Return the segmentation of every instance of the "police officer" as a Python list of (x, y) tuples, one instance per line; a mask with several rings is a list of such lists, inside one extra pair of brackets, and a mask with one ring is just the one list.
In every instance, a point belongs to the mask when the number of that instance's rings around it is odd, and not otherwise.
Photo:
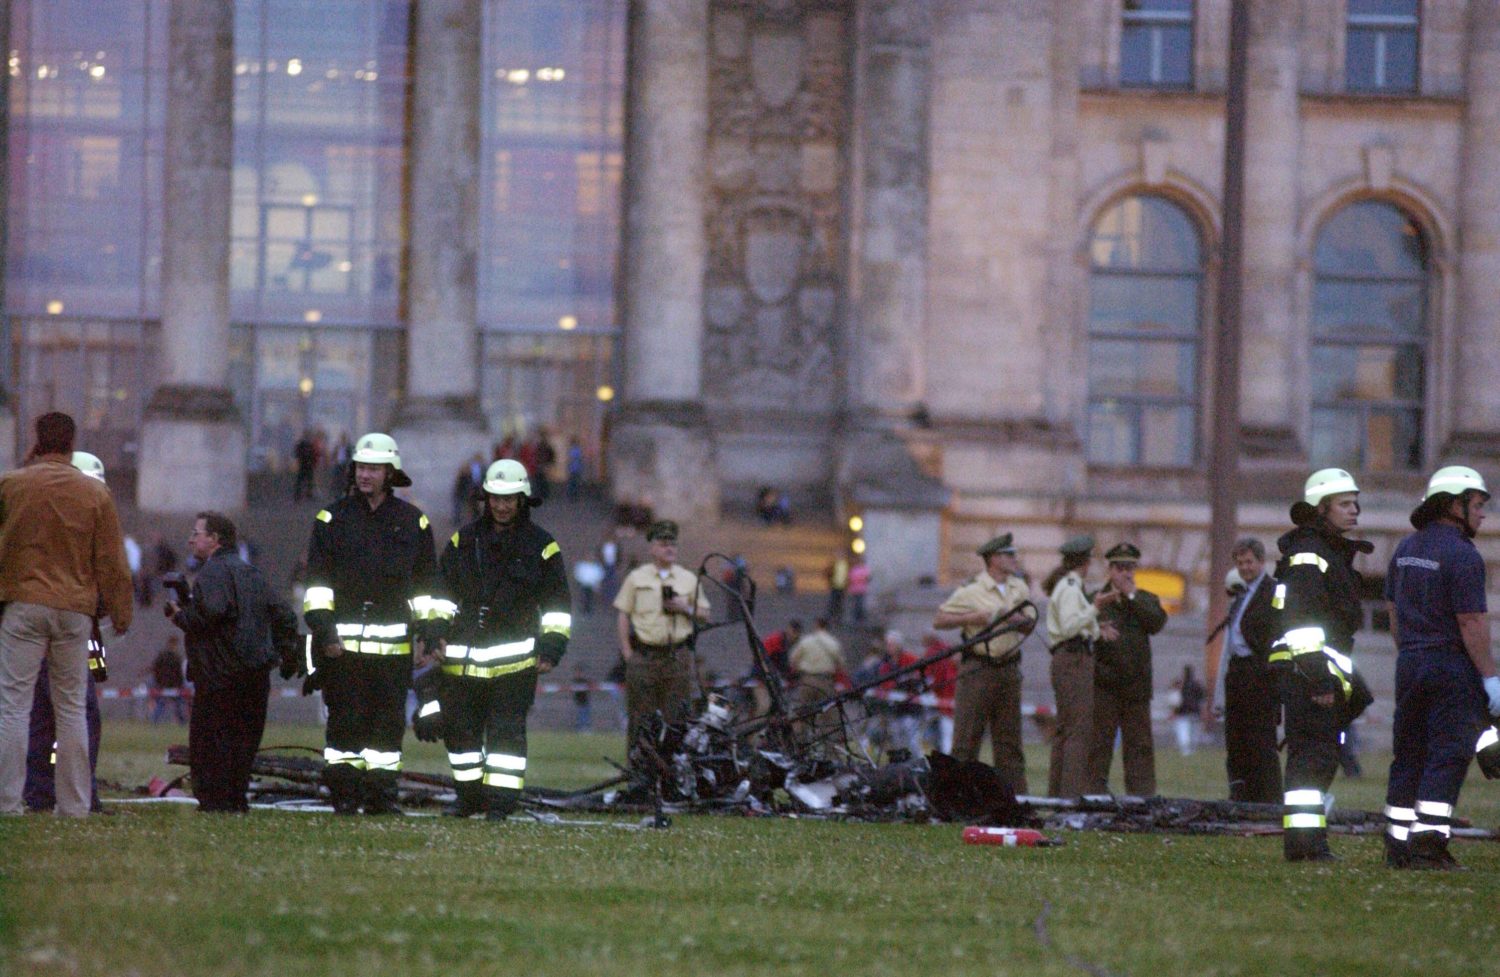
[(1119, 598), (1099, 611), (1101, 630), (1108, 624), (1116, 637), (1095, 643), (1094, 674), (1093, 730), (1089, 764), (1089, 793), (1106, 793), (1116, 734), (1120, 734), (1125, 792), (1130, 795), (1148, 797), (1156, 794), (1156, 786), (1150, 706), (1153, 689), (1150, 637), (1163, 629), (1168, 617), (1157, 596), (1136, 586), (1134, 574), (1142, 553), (1135, 545), (1124, 541), (1106, 552), (1109, 580), (1102, 593), (1116, 593)]
[(1053, 739), (1049, 775), (1049, 796), (1076, 798), (1086, 792), (1093, 725), (1094, 643), (1100, 639), (1113, 640), (1119, 636), (1112, 626), (1100, 625), (1100, 611), (1121, 597), (1117, 591), (1104, 591), (1092, 596), (1086, 590), (1084, 580), (1095, 543), (1093, 536), (1081, 535), (1067, 540), (1059, 549), (1063, 561), (1046, 579), (1042, 588), (1050, 594), (1046, 622), (1051, 660), (1051, 678), (1056, 706), (1056, 728)]
[(627, 574), (613, 604), (617, 611), (617, 639), (625, 663), (629, 745), (634, 744), (642, 721), (658, 709), (669, 721), (683, 717), (691, 701), (693, 619), (708, 620), (710, 603), (694, 574), (676, 563), (679, 528), (676, 522), (661, 519), (646, 530), (652, 560)]
[[(962, 761), (977, 760), (986, 729), (990, 734), (994, 764), (1015, 794), (1027, 794), (1024, 756), (1022, 752), (1020, 647), (1025, 634), (1010, 631), (964, 651), (958, 673), (955, 692), (953, 757)], [(1016, 550), (1011, 532), (990, 539), (975, 551), (984, 563), (984, 570), (958, 589), (940, 606), (932, 625), (937, 630), (959, 627), (965, 642), (1029, 598), (1029, 586), (1019, 574)]]
[(1347, 539), (1346, 534), (1357, 525), (1360, 512), (1357, 486), (1352, 476), (1342, 469), (1330, 468), (1314, 472), (1305, 482), (1303, 499), (1293, 504), (1290, 515), (1295, 527), (1277, 541), (1281, 553), (1272, 600), (1274, 640), (1268, 662), (1277, 675), (1280, 697), (1285, 711), (1284, 856), (1288, 861), (1333, 861), (1327, 842), (1325, 795), (1337, 770), (1342, 732), (1368, 701), (1351, 661), (1354, 635), (1361, 623), (1361, 577), (1352, 565), (1356, 555), (1372, 551), (1371, 543)]
[(1472, 541), (1484, 519), (1484, 507), (1490, 495), (1481, 476), (1472, 468), (1451, 465), (1432, 474), (1424, 500), (1410, 516), (1416, 533), (1400, 541), (1390, 562), (1385, 591), (1398, 648), (1392, 761), (1385, 810), (1388, 826), (1385, 838), (1388, 864), (1394, 867), (1443, 870), (1460, 867), (1447, 849), (1454, 808), (1487, 714), (1500, 715), (1500, 681), (1491, 652), (1485, 592), (1485, 563)]
[(446, 598), (456, 603), (456, 613), (446, 638), (437, 642), (442, 651), (439, 697), (445, 741), (457, 791), (457, 804), (449, 813), (462, 817), (483, 813), (490, 819), (504, 819), (517, 807), (524, 787), (527, 758), (526, 717), (534, 701), (538, 676), (554, 669), (566, 651), (571, 629), (570, 596), (564, 562), (558, 542), (531, 519), (531, 510), (538, 505), (526, 468), (517, 460), (501, 459), (488, 466), (482, 485), (486, 504), (485, 514), (452, 534), (439, 562)]
[(384, 433), (368, 433), (356, 442), (346, 494), (316, 515), (308, 550), (304, 618), (312, 634), (311, 681), (321, 687), (328, 713), (324, 777), (336, 813), (396, 814), (396, 783), (400, 768), (406, 698), (411, 676), (414, 626), (451, 619), (452, 605), (433, 599), (437, 571), (429, 519), (415, 506), (393, 495), (391, 490), (412, 484), (402, 469), (396, 441)]

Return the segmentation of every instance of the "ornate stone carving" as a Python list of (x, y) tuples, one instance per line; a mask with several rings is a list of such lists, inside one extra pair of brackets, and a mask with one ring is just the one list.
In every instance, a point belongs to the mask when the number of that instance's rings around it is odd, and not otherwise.
[(848, 50), (853, 0), (714, 0), (711, 11), (713, 38), (711, 68), (707, 287), (705, 291), (705, 395), (752, 410), (830, 415), (842, 401), (841, 381), (835, 363), (844, 305), (844, 206), (841, 192), (848, 134)]

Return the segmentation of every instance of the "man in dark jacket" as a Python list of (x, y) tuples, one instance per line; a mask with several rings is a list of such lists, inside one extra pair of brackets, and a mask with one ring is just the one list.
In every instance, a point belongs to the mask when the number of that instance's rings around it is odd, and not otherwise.
[(195, 684), (195, 702), (189, 725), (190, 771), (201, 812), (247, 812), (247, 792), (252, 763), (260, 743), (266, 719), (270, 669), (278, 657), (272, 641), (273, 616), (295, 629), (290, 608), (272, 597), (261, 573), (236, 555), (236, 527), (226, 516), (215, 512), (199, 512), (188, 548), (201, 565), (186, 605), (168, 601), (165, 614), (185, 633), (189, 677)]
[(1098, 612), (1103, 637), (1094, 644), (1094, 687), (1093, 732), (1089, 758), (1089, 793), (1106, 794), (1116, 732), (1121, 736), (1125, 793), (1148, 798), (1156, 793), (1156, 787), (1150, 707), (1153, 687), (1150, 637), (1163, 629), (1168, 617), (1157, 596), (1136, 587), (1134, 574), (1142, 553), (1131, 543), (1122, 543), (1107, 551), (1109, 581), (1103, 592), (1121, 595)]
[(458, 605), (449, 634), (437, 643), (443, 652), (439, 699), (444, 737), (456, 785), (457, 803), (450, 813), (463, 817), (480, 814), (503, 820), (517, 807), (524, 787), (527, 758), (526, 718), (535, 696), (538, 675), (554, 669), (566, 651), (571, 629), (570, 596), (561, 549), (548, 532), (530, 520), (530, 510), (536, 504), (526, 468), (518, 461), (503, 458), (489, 466), (482, 485), (486, 500), (486, 515), (454, 532), (439, 561), (446, 597)]
[(1371, 543), (1345, 538), (1359, 522), (1358, 488), (1351, 474), (1341, 469), (1323, 469), (1308, 477), (1303, 498), (1290, 508), (1294, 528), (1277, 541), (1281, 553), (1272, 602), (1275, 635), (1268, 663), (1277, 673), (1285, 720), (1284, 857), (1289, 861), (1328, 861), (1334, 858), (1327, 844), (1326, 793), (1337, 771), (1341, 738), (1349, 723), (1368, 705), (1368, 691), (1355, 673), (1351, 657), (1354, 635), (1362, 622), (1361, 577), (1352, 565), (1356, 555), (1372, 551)]
[[(1224, 623), (1223, 658), (1226, 662), (1224, 686), (1224, 727), (1229, 795), (1232, 801), (1275, 804), (1282, 801), (1281, 774), (1277, 743), (1280, 708), (1276, 678), (1268, 664), (1271, 644), (1280, 634), (1273, 634), (1272, 596), (1277, 580), (1266, 571), (1264, 546), (1258, 539), (1246, 538), (1237, 542), (1231, 552), (1236, 566), (1225, 580), (1231, 599), (1229, 615)], [(1205, 714), (1212, 708), (1212, 689), (1205, 705)]]

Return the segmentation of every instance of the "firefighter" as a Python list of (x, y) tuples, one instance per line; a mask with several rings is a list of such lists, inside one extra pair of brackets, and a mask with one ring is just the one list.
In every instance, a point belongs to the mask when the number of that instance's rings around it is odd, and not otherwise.
[(1314, 472), (1305, 482), (1303, 499), (1293, 504), (1290, 515), (1295, 527), (1278, 540), (1281, 553), (1272, 600), (1274, 640), (1269, 657), (1270, 667), (1277, 673), (1280, 697), (1285, 710), (1284, 855), (1288, 861), (1334, 861), (1327, 842), (1326, 793), (1338, 768), (1340, 744), (1346, 727), (1368, 702), (1368, 692), (1354, 671), (1351, 659), (1354, 635), (1361, 622), (1361, 577), (1352, 565), (1356, 555), (1372, 551), (1371, 543), (1346, 538), (1359, 521), (1359, 490), (1352, 476), (1342, 469), (1330, 468)]
[(1424, 501), (1412, 512), (1411, 522), (1417, 532), (1401, 541), (1390, 560), (1385, 592), (1398, 649), (1393, 748), (1385, 811), (1388, 823), (1385, 839), (1388, 865), (1399, 868), (1448, 870), (1460, 867), (1447, 849), (1453, 814), (1471, 757), (1490, 714), (1500, 714), (1500, 681), (1491, 652), (1485, 590), (1485, 561), (1472, 541), (1485, 517), (1484, 507), (1490, 496), (1482, 477), (1472, 467), (1450, 466), (1436, 471), (1429, 481)]
[(392, 490), (412, 484), (402, 469), (397, 443), (385, 433), (369, 433), (357, 440), (345, 495), (316, 514), (308, 550), (304, 616), (311, 633), (310, 684), (321, 688), (328, 714), (324, 777), (336, 814), (394, 814), (405, 721), (405, 705), (412, 669), (415, 629), (451, 617), (451, 610), (432, 596), (437, 574), (429, 519), (417, 507), (393, 495)]
[(539, 675), (552, 671), (566, 651), (571, 629), (570, 597), (564, 561), (557, 541), (531, 519), (531, 510), (538, 505), (526, 468), (518, 461), (503, 458), (490, 465), (484, 477), (485, 514), (454, 533), (439, 559), (445, 597), (456, 603), (456, 613), (445, 639), (437, 641), (442, 657), (438, 697), (445, 742), (456, 785), (457, 803), (448, 813), (462, 817), (482, 814), (501, 821), (517, 807), (524, 786), (527, 757), (526, 718), (534, 700)]

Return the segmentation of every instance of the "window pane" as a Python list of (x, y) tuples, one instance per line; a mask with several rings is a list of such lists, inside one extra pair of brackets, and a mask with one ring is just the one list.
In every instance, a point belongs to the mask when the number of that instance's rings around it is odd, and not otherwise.
[(1141, 463), (1148, 465), (1165, 466), (1177, 466), (1190, 464), (1193, 460), (1194, 437), (1194, 412), (1188, 409), (1178, 409), (1149, 407), (1141, 410)]
[(1416, 90), (1417, 62), (1417, 31), (1413, 29), (1358, 28), (1350, 26), (1346, 47), (1346, 86), (1353, 91), (1388, 92), (1411, 92)]
[(1333, 466), (1360, 468), (1360, 453), (1363, 437), (1359, 420), (1360, 416), (1356, 411), (1328, 409), (1314, 409), (1311, 416), (1311, 430), (1310, 461), (1314, 467)]
[(1094, 463), (1123, 465), (1135, 463), (1138, 457), (1137, 434), (1137, 418), (1133, 409), (1117, 402), (1107, 401), (1090, 405), (1088, 430), (1089, 460)]
[(1427, 257), (1422, 232), (1414, 220), (1393, 205), (1379, 201), (1366, 201), (1345, 206), (1321, 228), (1315, 251), (1315, 266), (1318, 273), (1325, 274), (1423, 279), (1426, 273)]
[(1103, 214), (1096, 225), (1091, 244), (1091, 260), (1094, 267), (1127, 270), (1173, 271), (1198, 273), (1201, 267), (1200, 242), (1194, 222), (1182, 208), (1161, 197), (1137, 196), (1124, 199)]
[(1384, 471), (1419, 468), (1421, 464), (1420, 414), (1415, 411), (1382, 410), (1371, 412), (1368, 420), (1367, 445), (1363, 466), (1370, 470)]
[(1199, 322), (1198, 282), (1196, 278), (1169, 278), (1095, 273), (1091, 280), (1091, 330), (1098, 332), (1137, 330), (1196, 336)]
[(1359, 336), (1377, 339), (1388, 337), (1414, 337), (1424, 334), (1424, 286), (1419, 282), (1357, 282), (1324, 280), (1316, 283), (1314, 299), (1314, 331), (1321, 336)]
[(1094, 395), (1131, 395), (1178, 398), (1192, 396), (1195, 392), (1195, 344), (1140, 341), (1113, 341), (1091, 340), (1089, 362), (1090, 390)]
[(1314, 403), (1325, 403), (1344, 400), (1383, 401), (1402, 400), (1420, 402), (1423, 386), (1423, 364), (1419, 349), (1413, 346), (1387, 347), (1373, 346), (1318, 346), (1314, 347), (1312, 369)]

